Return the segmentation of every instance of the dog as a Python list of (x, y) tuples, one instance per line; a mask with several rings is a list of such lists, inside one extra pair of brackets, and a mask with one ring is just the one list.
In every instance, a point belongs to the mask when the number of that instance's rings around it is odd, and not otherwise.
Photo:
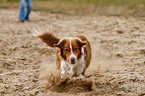
[(61, 76), (62, 79), (63, 77), (63, 75), (66, 74), (70, 75), (74, 77), (77, 77), (84, 78), (86, 70), (89, 66), (91, 59), (91, 48), (90, 43), (84, 35), (79, 35), (76, 37), (72, 38), (63, 38), (61, 39), (55, 36), (51, 33), (45, 32), (46, 33), (42, 33), (35, 29), (33, 33), (34, 33), (33, 36), (40, 39), (40, 41), (44, 42), (47, 45), (51, 47), (56, 47), (58, 49), (56, 53), (56, 65), (58, 70), (60, 70)]

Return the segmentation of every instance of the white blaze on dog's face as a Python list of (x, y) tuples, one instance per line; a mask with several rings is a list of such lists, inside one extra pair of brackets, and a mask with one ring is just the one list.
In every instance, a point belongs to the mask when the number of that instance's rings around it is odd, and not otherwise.
[(86, 46), (86, 42), (83, 42), (77, 38), (69, 38), (67, 39), (63, 39), (57, 44), (54, 45), (60, 49), (60, 54), (62, 58), (66, 61), (70, 62), (71, 64), (75, 64), (80, 58), (82, 54), (82, 48), (85, 44)]

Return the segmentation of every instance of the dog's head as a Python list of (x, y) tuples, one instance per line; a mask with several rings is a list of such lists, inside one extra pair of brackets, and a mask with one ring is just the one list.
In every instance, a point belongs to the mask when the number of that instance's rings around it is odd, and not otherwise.
[(78, 38), (67, 38), (60, 40), (61, 41), (57, 44), (54, 44), (55, 47), (59, 48), (61, 57), (65, 60), (71, 63), (71, 64), (75, 64), (80, 58), (83, 53), (82, 51), (82, 47), (87, 44), (86, 42), (82, 41)]

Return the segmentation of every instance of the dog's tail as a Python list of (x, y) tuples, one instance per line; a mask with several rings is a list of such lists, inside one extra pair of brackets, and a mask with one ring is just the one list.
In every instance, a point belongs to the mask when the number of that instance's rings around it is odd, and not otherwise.
[(60, 39), (56, 37), (50, 33), (46, 32), (45, 33), (41, 33), (39, 29), (39, 31), (35, 29), (34, 30), (32, 34), (34, 37), (38, 38), (47, 45), (51, 47), (56, 47), (53, 45), (58, 43)]

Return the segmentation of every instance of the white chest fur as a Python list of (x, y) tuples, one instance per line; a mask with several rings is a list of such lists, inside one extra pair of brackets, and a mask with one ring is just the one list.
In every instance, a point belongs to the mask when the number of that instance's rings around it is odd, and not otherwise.
[[(80, 59), (75, 63), (77, 64), (71, 64), (68, 62), (63, 60), (62, 62), (61, 60), (61, 74), (63, 75), (64, 74), (75, 75), (75, 76), (84, 78), (84, 76), (82, 74), (84, 70), (85, 66), (85, 62), (84, 55), (82, 55)], [(61, 76), (62, 78), (64, 77), (62, 76)]]

